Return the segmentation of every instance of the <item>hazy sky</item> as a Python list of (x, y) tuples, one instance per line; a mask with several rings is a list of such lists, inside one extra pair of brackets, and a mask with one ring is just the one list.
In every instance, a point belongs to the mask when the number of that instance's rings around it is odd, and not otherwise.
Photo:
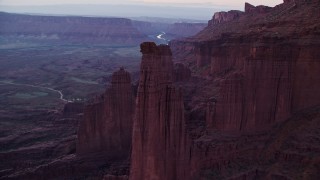
[(180, 4), (180, 5), (193, 3), (191, 4), (206, 4), (230, 6), (243, 6), (244, 2), (248, 2), (255, 5), (262, 5), (260, 4), (272, 6), (282, 3), (282, 0), (266, 0), (268, 1), (262, 0), (0, 0), (0, 5), (42, 5), (63, 4), (108, 4), (112, 3), (113, 4), (142, 3), (149, 4), (153, 3), (160, 4)]
[(139, 17), (143, 16), (154, 17), (179, 18), (203, 20), (209, 20), (215, 12), (219, 11), (238, 10), (244, 10), (244, 5), (246, 1), (254, 5), (261, 5), (274, 6), (283, 2), (283, 0), (0, 0), (0, 11), (19, 13), (45, 14), (52, 15), (73, 15), (96, 16), (128, 17)]

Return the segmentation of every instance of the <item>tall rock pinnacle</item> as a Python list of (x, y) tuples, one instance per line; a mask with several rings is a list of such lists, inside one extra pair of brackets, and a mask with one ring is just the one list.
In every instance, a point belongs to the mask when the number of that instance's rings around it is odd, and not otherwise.
[(120, 67), (120, 70), (114, 73), (112, 77), (112, 85), (103, 96), (99, 97), (94, 104), (87, 105), (84, 112), (84, 119), (80, 125), (78, 135), (77, 150), (77, 154), (85, 154), (93, 152), (102, 152), (111, 157), (128, 157), (131, 145), (132, 122), (134, 111), (134, 97), (131, 84), (130, 74)]
[(141, 71), (137, 99), (136, 112), (133, 125), (133, 145), (132, 149), (130, 179), (135, 180), (144, 180), (151, 179), (156, 180), (165, 179), (169, 180), (183, 177), (184, 172), (180, 171), (183, 162), (184, 152), (186, 143), (184, 121), (184, 106), (181, 91), (176, 89), (172, 84), (173, 65), (172, 58), (172, 54), (169, 46), (164, 45), (156, 46), (156, 43), (147, 42), (141, 45), (141, 51), (143, 55), (141, 65)]

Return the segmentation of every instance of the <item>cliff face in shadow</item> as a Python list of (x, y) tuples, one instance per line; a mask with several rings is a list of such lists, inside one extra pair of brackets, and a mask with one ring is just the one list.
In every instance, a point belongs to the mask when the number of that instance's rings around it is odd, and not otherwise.
[[(186, 102), (188, 117), (186, 121), (193, 126), (205, 123), (201, 130), (192, 127), (188, 134), (192, 133), (190, 170), (192, 178), (226, 179), (257, 178), (284, 178), (288, 179), (296, 177), (307, 171), (319, 170), (318, 153), (316, 153), (314, 160), (307, 161), (319, 148), (318, 144), (314, 146), (295, 136), (293, 132), (299, 131), (307, 126), (313, 129), (308, 120), (304, 125), (303, 120), (291, 122), (302, 114), (307, 118), (318, 111), (316, 107), (320, 105), (320, 96), (317, 92), (320, 87), (319, 61), (320, 31), (319, 11), (319, 1), (288, 1), (273, 8), (262, 6), (257, 7), (246, 5), (246, 13), (232, 12), (216, 14), (209, 23), (208, 27), (195, 36), (181, 40), (175, 40), (170, 43), (176, 60), (188, 65), (193, 71), (193, 75), (197, 77), (197, 82), (189, 82), (182, 86), (189, 96)], [(286, 132), (286, 137), (289, 143), (284, 143), (280, 135), (274, 135), (278, 130)], [(268, 143), (274, 140), (283, 142), (277, 147), (281, 155)], [(297, 171), (293, 164), (298, 165), (300, 162), (302, 167)], [(273, 149), (264, 155), (264, 147)], [(313, 131), (308, 137), (317, 137), (317, 133)], [(312, 148), (303, 153), (299, 148)], [(318, 122), (318, 118), (314, 118), (311, 122)], [(292, 124), (297, 127), (278, 124)], [(301, 136), (308, 134), (304, 131)], [(315, 177), (314, 173), (309, 176)]]
[(112, 78), (111, 87), (106, 91), (104, 95), (97, 97), (89, 104), (84, 109), (84, 120), (81, 121), (78, 133), (77, 148), (77, 155), (88, 155), (91, 153), (102, 153), (109, 157), (124, 159), (128, 158), (130, 152), (132, 128), (132, 122), (134, 111), (134, 97), (131, 82), (130, 74), (122, 68), (113, 74)]
[(172, 83), (173, 77), (173, 63), (171, 57), (172, 55), (169, 47), (163, 45), (157, 46), (153, 43), (143, 43), (141, 46), (141, 51), (143, 55), (141, 64), (141, 68), (138, 92), (136, 103), (136, 112), (134, 120), (133, 131), (131, 163), (130, 179), (176, 179), (184, 177), (184, 172), (181, 172), (181, 166), (184, 164), (183, 159), (185, 156), (186, 136), (185, 138), (184, 108), (181, 90), (174, 87)]
[[(320, 55), (318, 51), (320, 44), (320, 24), (318, 11), (320, 4), (316, 1), (299, 1), (286, 2), (273, 8), (262, 6), (256, 7), (246, 4), (246, 12), (241, 13), (233, 11), (214, 15), (207, 28), (193, 37), (170, 42), (176, 60), (180, 60), (180, 64), (173, 65), (171, 48), (165, 45), (157, 46), (153, 43), (148, 42), (141, 44), (142, 59), (132, 131), (132, 147), (129, 179), (155, 179), (278, 179), (318, 179), (319, 166), (319, 113), (320, 97), (318, 92), (320, 79)], [(99, 113), (105, 105), (96, 104)]]
[(320, 101), (320, 97), (317, 92), (319, 88), (319, 80), (320, 75), (316, 69), (319, 69), (319, 44), (317, 40), (319, 36), (319, 15), (314, 13), (317, 9), (319, 3), (313, 2), (294, 1), (285, 3), (265, 11), (254, 11), (254, 7), (232, 20), (228, 20), (215, 25), (211, 23), (207, 28), (195, 37), (180, 41), (174, 41), (170, 44), (178, 55), (184, 48), (194, 51), (184, 59), (196, 59), (195, 63), (189, 62), (196, 69), (205, 69), (205, 71), (198, 71), (204, 75), (208, 75), (219, 85), (220, 93), (216, 95), (215, 112), (210, 112), (207, 121), (209, 127), (225, 131), (251, 131), (267, 129), (275, 123), (286, 119), (295, 112), (317, 105)]

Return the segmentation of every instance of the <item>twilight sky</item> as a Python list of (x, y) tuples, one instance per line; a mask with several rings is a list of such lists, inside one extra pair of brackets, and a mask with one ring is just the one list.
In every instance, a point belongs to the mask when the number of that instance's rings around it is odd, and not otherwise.
[(57, 15), (78, 15), (101, 16), (133, 17), (148, 16), (157, 17), (178, 18), (206, 20), (210, 19), (214, 12), (232, 10), (243, 10), (245, 1), (255, 5), (261, 5), (274, 6), (283, 2), (283, 0), (204, 0), (0, 0), (0, 11), (19, 13), (29, 13)]
[(152, 3), (161, 4), (165, 3), (166, 4), (204, 4), (220, 5), (229, 6), (240, 6), (247, 2), (252, 3), (250, 4), (258, 5), (262, 4), (272, 6), (276, 5), (282, 2), (282, 0), (267, 0), (269, 1), (261, 0), (117, 0), (115, 3), (115, 0), (67, 0), (69, 1), (63, 0), (0, 0), (0, 5), (42, 5), (63, 4), (111, 4), (109, 3), (115, 4), (136, 3), (141, 3), (148, 4)]

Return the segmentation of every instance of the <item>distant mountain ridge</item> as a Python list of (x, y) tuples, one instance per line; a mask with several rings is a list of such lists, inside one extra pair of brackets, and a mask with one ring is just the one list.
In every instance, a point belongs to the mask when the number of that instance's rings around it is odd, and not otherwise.
[(159, 43), (164, 43), (158, 37), (159, 34), (163, 34), (163, 32), (168, 32), (165, 38), (167, 41), (178, 38), (191, 36), (194, 35), (206, 27), (206, 24), (202, 23), (172, 23), (176, 21), (179, 22), (179, 19), (154, 18), (150, 17), (148, 22), (133, 20), (127, 18), (111, 17), (96, 17), (74, 16), (35, 15), (19, 14), (0, 12), (0, 36), (15, 40), (31, 42), (40, 42), (82, 44), (98, 44), (115, 46), (130, 45), (136, 46), (145, 41), (155, 41)]
[(135, 28), (134, 28), (130, 19), (120, 18), (99, 18), (87, 17), (65, 16), (36, 16), (5, 13), (0, 13), (0, 35), (2, 36), (43, 41), (52, 41), (68, 43), (81, 43), (79, 44), (88, 43), (106, 44), (119, 45), (136, 45), (143, 41), (148, 40), (148, 37), (140, 32)]
[(13, 13), (30, 13), (39, 14), (62, 15), (73, 15), (100, 16), (125, 17), (135, 17), (148, 16), (170, 18), (180, 18), (182, 17), (186, 19), (206, 20), (210, 18), (213, 12), (220, 10), (227, 10), (230, 8), (224, 7), (188, 7), (166, 6), (148, 5), (130, 4), (132, 5), (124, 4), (119, 5), (111, 4), (106, 5), (104, 4), (97, 4), (77, 5), (71, 4), (69, 5), (57, 5), (35, 6), (10, 6), (0, 5), (0, 11), (3, 11)]

